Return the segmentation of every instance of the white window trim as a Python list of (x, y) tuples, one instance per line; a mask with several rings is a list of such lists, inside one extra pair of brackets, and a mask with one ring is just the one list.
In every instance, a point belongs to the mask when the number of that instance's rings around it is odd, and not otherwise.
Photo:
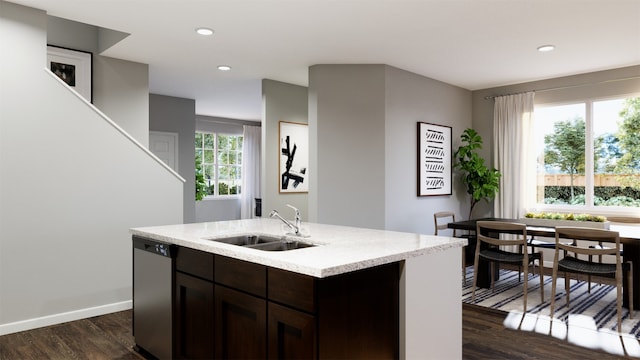
[(236, 194), (232, 194), (234, 195), (209, 195), (205, 196), (202, 200), (208, 200), (206, 201), (213, 200), (227, 200), (240, 199), (241, 197), (241, 193), (240, 195)]
[[(195, 133), (198, 134), (200, 133), (205, 134), (215, 134), (214, 149), (214, 156), (217, 162), (218, 149), (217, 135), (233, 136), (242, 137), (242, 134), (228, 133), (211, 131), (203, 130), (196, 130)], [(233, 194), (219, 195), (221, 194), (207, 195), (201, 199), (203, 200), (225, 200), (240, 199), (242, 194)], [(217, 174), (219, 165), (218, 166), (216, 162), (214, 166), (216, 174), (215, 179), (219, 178)], [(217, 185), (215, 189), (216, 193), (218, 190)], [(239, 182), (242, 183), (242, 181)]]

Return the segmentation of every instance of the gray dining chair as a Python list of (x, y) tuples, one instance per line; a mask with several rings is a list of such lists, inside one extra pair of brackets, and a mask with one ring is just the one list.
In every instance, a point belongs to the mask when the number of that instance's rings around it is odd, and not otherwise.
[[(475, 295), (478, 275), (478, 264), (481, 259), (486, 261), (500, 263), (505, 263), (519, 266), (523, 271), (524, 278), (523, 291), (524, 312), (527, 312), (528, 270), (529, 264), (533, 264), (535, 269), (535, 260), (538, 260), (540, 264), (539, 270), (541, 302), (544, 302), (544, 277), (542, 268), (543, 260), (543, 256), (542, 252), (529, 253), (527, 245), (527, 232), (525, 224), (509, 222), (495, 221), (477, 221), (477, 228), (476, 233), (477, 241), (475, 254), (473, 287), (472, 296), (472, 301), (475, 301)], [(491, 265), (491, 288), (494, 289), (495, 275), (495, 267)], [(516, 248), (516, 251), (506, 251), (505, 247)]]
[[(565, 277), (566, 302), (569, 307), (570, 301), (569, 273), (593, 275), (604, 277), (611, 277), (615, 279), (617, 291), (617, 310), (618, 332), (621, 332), (623, 270), (628, 274), (629, 317), (633, 319), (633, 262), (622, 262), (620, 248), (620, 238), (618, 232), (609, 230), (574, 227), (556, 227), (556, 246), (553, 265), (550, 315), (553, 319), (555, 307), (555, 297), (558, 272), (563, 270)], [(593, 256), (613, 255), (616, 263), (603, 263), (599, 261), (593, 261)], [(609, 243), (615, 246), (607, 247), (593, 247), (588, 242)], [(561, 249), (566, 254), (561, 260), (559, 256)], [(568, 245), (560, 240), (571, 240), (572, 244)], [(586, 255), (588, 260), (578, 258), (578, 255)]]

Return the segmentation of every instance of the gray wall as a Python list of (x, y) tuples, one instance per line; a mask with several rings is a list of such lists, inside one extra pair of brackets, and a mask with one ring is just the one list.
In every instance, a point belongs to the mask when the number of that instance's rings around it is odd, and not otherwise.
[(149, 117), (148, 82), (148, 65), (144, 64), (110, 58), (99, 55), (100, 39), (106, 34), (117, 33), (110, 30), (47, 15), (47, 44), (74, 49), (93, 53), (93, 104), (131, 135), (144, 146), (148, 146)]
[(104, 118), (46, 70), (47, 18), (45, 12), (0, 1), (0, 34), (2, 34), (0, 68), (12, 70), (0, 72), (0, 180), (0, 334), (9, 333), (131, 308), (132, 280), (132, 256), (129, 228), (182, 222), (182, 181), (131, 138), (120, 132), (115, 124)]
[(225, 221), (226, 220), (237, 220), (241, 219), (240, 201), (237, 197), (232, 199), (203, 199), (205, 200), (195, 202), (195, 222)]
[[(262, 82), (263, 106), (262, 133), (263, 139), (261, 191), (263, 216), (267, 216), (272, 209), (277, 209), (284, 218), (293, 218), (293, 211), (285, 205), (290, 204), (300, 209), (303, 220), (309, 219), (308, 206), (308, 193), (279, 193), (279, 121), (284, 121), (302, 123), (308, 123), (308, 113), (307, 109), (308, 101), (307, 88), (301, 86), (265, 79)], [(314, 186), (312, 169), (310, 179), (310, 189)]]
[(417, 197), (417, 122), (423, 121), (452, 127), (453, 145), (457, 146), (460, 133), (471, 124), (471, 92), (386, 65), (315, 65), (310, 68), (309, 101), (312, 157), (312, 184), (317, 184), (310, 193), (309, 206), (313, 221), (383, 229), (433, 234), (433, 212), (448, 210), (464, 215), (468, 209), (464, 191), (456, 186), (452, 196)]
[(312, 190), (310, 192), (310, 206), (314, 222), (384, 229), (385, 222), (385, 65), (315, 65), (310, 68), (309, 82), (310, 108), (309, 116), (311, 143), (310, 153), (314, 155), (310, 161)]
[(94, 85), (93, 90), (94, 104), (104, 113), (140, 142), (144, 146), (148, 147), (149, 131), (149, 90), (148, 65), (101, 56), (95, 56), (93, 61), (94, 65)]
[(189, 223), (196, 222), (195, 205), (195, 145), (194, 141), (195, 133), (195, 100), (154, 94), (149, 94), (149, 127), (148, 131), (157, 131), (178, 133), (178, 173), (186, 180), (184, 187), (183, 209), (184, 213), (183, 217), (185, 223)]
[(439, 211), (452, 211), (457, 214), (457, 219), (466, 219), (469, 207), (469, 198), (464, 187), (453, 172), (453, 194), (449, 196), (439, 196), (417, 197), (417, 122), (424, 122), (452, 127), (452, 152), (460, 145), (460, 135), (466, 128), (471, 127), (471, 95), (470, 91), (389, 66), (386, 69), (386, 95), (385, 160), (385, 219), (386, 229), (432, 234), (434, 230), (432, 213)]

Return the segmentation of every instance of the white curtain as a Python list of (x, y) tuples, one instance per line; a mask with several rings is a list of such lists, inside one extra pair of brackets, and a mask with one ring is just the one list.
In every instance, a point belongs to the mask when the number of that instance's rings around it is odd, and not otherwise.
[(261, 198), (260, 190), (261, 172), (260, 174), (261, 156), (261, 127), (249, 126), (244, 125), (243, 128), (243, 154), (242, 177), (241, 200), (241, 219), (247, 219), (252, 218), (254, 213), (254, 198)]
[(494, 201), (494, 217), (517, 219), (523, 217), (527, 206), (530, 202), (531, 194), (535, 194), (535, 154), (530, 147), (533, 126), (534, 92), (496, 97), (494, 108), (494, 165), (501, 172), (500, 189)]

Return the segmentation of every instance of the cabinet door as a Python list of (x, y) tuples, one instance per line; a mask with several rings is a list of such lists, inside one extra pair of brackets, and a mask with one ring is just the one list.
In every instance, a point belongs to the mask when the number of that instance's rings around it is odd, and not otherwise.
[(215, 312), (216, 320), (215, 349), (216, 359), (262, 359), (266, 358), (267, 347), (266, 342), (266, 300), (224, 287), (216, 284), (215, 289)]
[(176, 271), (175, 282), (175, 324), (174, 328), (175, 334), (175, 359), (212, 359), (214, 354), (214, 311), (213, 307), (214, 297), (214, 287), (213, 283)]
[(269, 302), (268, 307), (268, 347), (269, 359), (315, 359), (317, 351), (316, 348), (316, 324), (314, 316)]

